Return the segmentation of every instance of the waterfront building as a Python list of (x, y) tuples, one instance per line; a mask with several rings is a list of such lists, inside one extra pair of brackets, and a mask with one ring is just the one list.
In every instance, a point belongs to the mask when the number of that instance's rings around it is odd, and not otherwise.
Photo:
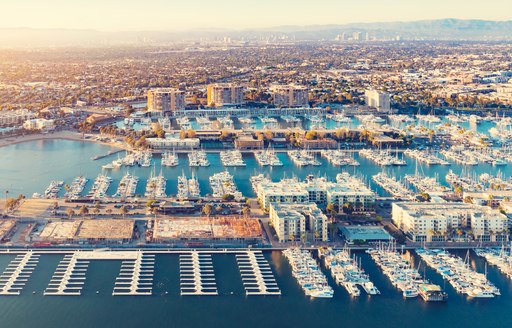
[(32, 119), (25, 121), (23, 124), (23, 128), (27, 130), (47, 131), (52, 130), (55, 128), (54, 120), (40, 119)]
[(308, 91), (307, 87), (294, 85), (278, 85), (271, 88), (273, 99), (274, 104), (276, 107), (291, 108), (305, 107), (309, 107)]
[(347, 173), (342, 173), (338, 175), (336, 182), (329, 181), (325, 178), (316, 178), (312, 176), (308, 176), (303, 182), (295, 178), (289, 179), (284, 179), (278, 182), (273, 182), (267, 179), (261, 180), (255, 187), (259, 201), (263, 209), (268, 210), (271, 203), (297, 203), (299, 204), (309, 202), (314, 203), (325, 209), (330, 203), (342, 213), (345, 204), (355, 212), (368, 212), (374, 210), (375, 200), (375, 193), (368, 188), (361, 180), (351, 176)]
[(367, 106), (375, 108), (379, 110), (380, 111), (389, 111), (390, 109), (390, 94), (388, 93), (372, 89), (365, 91), (365, 101)]
[(272, 223), (280, 242), (303, 240), (328, 241), (327, 225), (328, 221), (326, 215), (318, 208), (317, 204), (311, 202), (307, 202), (302, 204), (286, 203), (271, 203), (270, 208), (270, 222)]
[(172, 88), (158, 88), (149, 90), (147, 96), (147, 102), (148, 112), (163, 115), (167, 113), (172, 113), (178, 110), (185, 110), (185, 95), (184, 91)]
[(330, 186), (327, 190), (327, 203), (335, 205), (340, 213), (344, 211), (344, 204), (350, 204), (353, 211), (361, 213), (373, 211), (375, 208), (376, 194), (361, 180), (345, 172), (344, 172), (337, 175), (336, 180), (337, 183)]
[(22, 109), (18, 110), (0, 110), (0, 127), (13, 126), (19, 125), (26, 121), (34, 118), (36, 114), (26, 109)]
[(235, 140), (234, 144), (236, 149), (262, 149), (264, 146), (264, 140), (260, 139), (256, 139), (251, 135), (253, 134), (239, 134)]
[(243, 94), (244, 88), (240, 86), (233, 83), (217, 83), (208, 85), (207, 90), (207, 102), (208, 106), (213, 107), (232, 106), (236, 106), (244, 104), (243, 98)]
[(392, 208), (392, 217), (393, 223), (411, 238), (414, 242), (421, 242), (444, 241), (449, 240), (452, 234), (457, 230), (465, 231), (473, 236), (475, 240), (482, 241), (490, 241), (494, 242), (507, 240), (508, 236), (506, 230), (508, 223), (508, 218), (497, 210), (494, 210), (489, 207), (462, 203), (427, 203), (405, 202), (403, 203), (393, 203)]
[(195, 149), (199, 148), (200, 144), (199, 138), (188, 138), (182, 139), (175, 137), (171, 136), (167, 137), (163, 138), (147, 138), (146, 140), (148, 144), (151, 149), (159, 150), (180, 149)]

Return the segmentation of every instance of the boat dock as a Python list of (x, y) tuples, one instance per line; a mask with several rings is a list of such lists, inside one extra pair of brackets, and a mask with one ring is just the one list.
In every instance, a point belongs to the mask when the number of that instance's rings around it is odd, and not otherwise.
[(247, 251), (236, 255), (237, 262), (241, 275), (244, 287), (246, 291), (246, 295), (281, 295), (281, 292), (277, 284), (268, 262), (263, 255), (261, 251)]
[(44, 291), (44, 295), (75, 296), (81, 295), (81, 291), (83, 287), (86, 278), (85, 275), (90, 261), (83, 260), (78, 258), (79, 251), (74, 253), (65, 255), (63, 259), (59, 263), (55, 272), (48, 286)]
[(38, 263), (40, 255), (30, 251), (23, 254), (17, 255), (15, 259), (11, 261), (0, 277), (0, 295), (19, 295)]
[(202, 253), (195, 251), (183, 254), (180, 254), (180, 287), (182, 296), (201, 295), (218, 295), (213, 267), (211, 254)]
[(135, 259), (127, 259), (122, 262), (120, 273), (116, 280), (114, 289), (112, 293), (113, 296), (144, 295), (152, 295), (152, 288), (154, 272), (155, 256), (154, 254), (147, 254), (139, 250)]

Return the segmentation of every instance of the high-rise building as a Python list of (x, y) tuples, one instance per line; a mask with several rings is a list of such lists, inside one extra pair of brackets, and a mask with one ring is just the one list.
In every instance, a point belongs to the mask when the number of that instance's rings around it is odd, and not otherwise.
[(358, 41), (362, 40), (362, 32), (353, 32), (352, 37), (352, 38), (354, 41)]
[(148, 111), (152, 113), (158, 113), (162, 115), (166, 113), (185, 109), (185, 93), (177, 89), (171, 88), (159, 88), (155, 89), (148, 90), (147, 103)]
[(380, 111), (389, 111), (390, 109), (390, 94), (385, 92), (374, 90), (366, 90), (365, 93), (365, 101), (367, 106), (375, 108), (379, 110)]
[(217, 83), (208, 85), (207, 92), (207, 98), (208, 106), (212, 107), (233, 106), (240, 105), (244, 103), (243, 98), (243, 87), (232, 83)]
[(291, 108), (296, 107), (309, 107), (308, 98), (308, 90), (305, 86), (287, 85), (279, 85), (271, 88), (273, 96), (274, 104), (277, 107)]

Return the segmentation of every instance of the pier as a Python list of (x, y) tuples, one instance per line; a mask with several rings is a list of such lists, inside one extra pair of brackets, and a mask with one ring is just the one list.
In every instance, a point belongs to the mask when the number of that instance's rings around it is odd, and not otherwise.
[(56, 270), (48, 286), (44, 291), (44, 295), (75, 296), (81, 295), (81, 291), (85, 282), (86, 277), (85, 276), (90, 261), (81, 259), (79, 257), (80, 252), (76, 252), (74, 253), (65, 255), (58, 265)]
[(19, 295), (38, 263), (40, 255), (30, 251), (23, 254), (17, 255), (15, 259), (11, 261), (0, 277), (0, 295)]
[(136, 259), (127, 259), (122, 262), (119, 276), (116, 279), (115, 286), (112, 294), (113, 296), (132, 295), (152, 295), (152, 290), (153, 278), (154, 274), (155, 256), (154, 254), (149, 254), (139, 251), (136, 254)]
[(180, 292), (182, 296), (203, 295), (218, 295), (212, 261), (211, 254), (202, 253), (195, 251), (183, 254), (180, 254)]
[(277, 284), (268, 262), (263, 255), (261, 251), (247, 251), (236, 255), (236, 258), (246, 293), (246, 295), (281, 295), (281, 292)]

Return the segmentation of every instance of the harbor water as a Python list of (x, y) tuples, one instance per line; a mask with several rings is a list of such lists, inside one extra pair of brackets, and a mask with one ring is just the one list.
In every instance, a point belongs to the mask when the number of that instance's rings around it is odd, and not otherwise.
[(317, 159), (321, 162), (321, 166), (310, 166), (296, 167), (284, 151), (276, 154), (283, 163), (283, 167), (260, 167), (252, 153), (242, 155), (247, 167), (223, 167), (218, 153), (207, 153), (210, 167), (189, 167), (187, 154), (179, 154), (179, 165), (175, 167), (161, 167), (161, 155), (154, 155), (152, 167), (125, 167), (107, 171), (102, 169), (102, 165), (112, 162), (118, 156), (124, 156), (124, 152), (93, 161), (92, 157), (106, 154), (114, 149), (110, 147), (89, 142), (62, 140), (42, 140), (11, 145), (1, 149), (0, 166), (0, 190), (2, 194), (8, 189), (10, 195), (16, 196), (22, 194), (29, 197), (34, 193), (42, 193), (52, 180), (60, 180), (69, 185), (76, 176), (82, 175), (89, 179), (82, 194), (87, 194), (92, 185), (92, 181), (102, 172), (114, 179), (107, 193), (112, 196), (116, 191), (122, 177), (128, 172), (140, 178), (135, 194), (144, 195), (146, 182), (152, 172), (158, 173), (162, 172), (167, 181), (166, 194), (171, 195), (177, 194), (177, 177), (183, 174), (190, 178), (193, 174), (199, 181), (202, 196), (212, 193), (209, 183), (209, 177), (214, 174), (226, 170), (232, 174), (239, 191), (248, 197), (255, 197), (249, 180), (252, 175), (263, 173), (268, 175), (275, 181), (287, 177), (295, 176), (302, 179), (311, 174), (322, 176), (334, 180), (337, 174), (344, 171), (357, 175), (363, 179), (381, 196), (390, 196), (371, 180), (372, 176), (382, 171), (399, 179), (406, 174), (413, 174), (417, 171), (424, 176), (438, 177), (440, 183), (446, 185), (445, 176), (451, 170), (458, 175), (464, 172), (473, 176), (485, 173), (509, 177), (512, 172), (512, 164), (501, 166), (494, 166), (490, 164), (482, 164), (467, 167), (453, 163), (448, 166), (428, 166), (400, 153), (396, 155), (406, 160), (408, 165), (381, 167), (355, 152), (354, 157), (362, 165), (355, 167), (337, 167), (332, 165), (318, 154)]
[[(476, 300), (457, 294), (449, 284), (444, 285), (449, 297), (446, 303), (426, 303), (420, 298), (404, 299), (399, 291), (391, 285), (367, 254), (358, 251), (356, 255), (362, 258), (362, 265), (382, 294), (369, 297), (363, 293), (360, 297), (351, 298), (343, 287), (337, 286), (323, 267), (335, 296), (331, 299), (312, 299), (306, 296), (291, 274), (291, 267), (280, 251), (263, 252), (270, 264), (282, 292), (282, 296), (246, 296), (234, 254), (216, 254), (212, 255), (219, 296), (179, 296), (179, 256), (175, 254), (156, 255), (153, 296), (112, 296), (113, 285), (120, 269), (121, 261), (91, 261), (86, 276), (86, 281), (81, 296), (42, 296), (44, 291), (62, 255), (42, 255), (39, 263), (20, 296), (0, 296), (0, 314), (2, 318), (1, 327), (160, 327), (277, 327), (396, 327), (414, 326), (419, 327), (506, 327), (512, 325), (512, 318), (509, 311), (512, 304), (512, 283), (494, 268), (488, 267), (488, 277), (501, 291), (502, 295), (493, 299)], [(480, 272), (484, 271), (484, 261), (471, 253), (471, 265)], [(425, 272), (428, 279), (443, 286), (442, 278), (428, 267)], [(2, 271), (14, 256), (0, 255), (0, 266)], [(466, 252), (461, 252), (456, 255), (464, 256)], [(416, 266), (419, 258), (414, 256)]]

